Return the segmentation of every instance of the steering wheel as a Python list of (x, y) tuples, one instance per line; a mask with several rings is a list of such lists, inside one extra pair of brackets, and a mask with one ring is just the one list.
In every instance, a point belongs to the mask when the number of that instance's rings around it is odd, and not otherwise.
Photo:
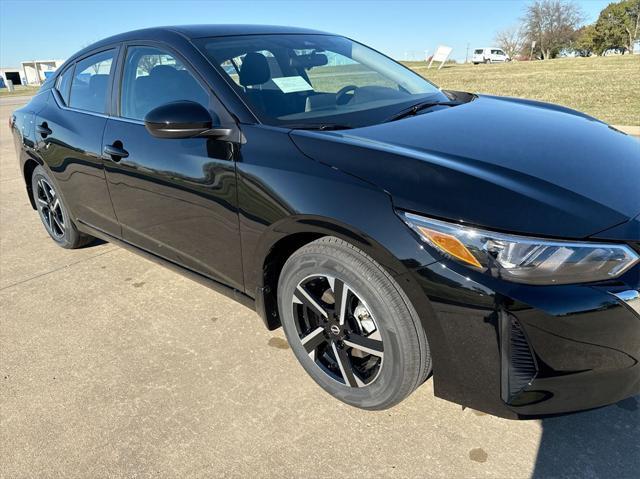
[(344, 105), (348, 103), (353, 97), (353, 95), (346, 96), (350, 92), (354, 92), (359, 88), (355, 85), (346, 85), (339, 90), (336, 94), (336, 104), (340, 105)]

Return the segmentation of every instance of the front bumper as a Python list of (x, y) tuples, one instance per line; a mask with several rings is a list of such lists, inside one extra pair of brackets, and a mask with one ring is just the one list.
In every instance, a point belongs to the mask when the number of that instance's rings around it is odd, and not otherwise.
[(429, 314), (435, 315), (435, 331), (427, 331), (432, 349), (436, 349), (434, 357), (434, 385), (436, 396), (496, 415), (511, 418), (535, 417), (590, 409), (610, 404), (640, 393), (640, 313), (615, 294), (627, 291), (640, 290), (640, 264), (616, 280), (605, 283), (581, 285), (535, 286), (510, 283), (476, 272), (452, 262), (444, 261), (413, 270), (412, 275), (430, 302)]

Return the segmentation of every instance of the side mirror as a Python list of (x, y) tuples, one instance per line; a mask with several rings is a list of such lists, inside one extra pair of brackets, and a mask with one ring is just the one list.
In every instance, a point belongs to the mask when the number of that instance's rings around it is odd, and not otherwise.
[(190, 138), (198, 136), (219, 137), (223, 137), (231, 134), (231, 129), (223, 128), (213, 128), (213, 120), (208, 110), (198, 103), (190, 101), (177, 101), (162, 105), (148, 112), (144, 119), (145, 127), (150, 134), (155, 137), (169, 139), (175, 139)]

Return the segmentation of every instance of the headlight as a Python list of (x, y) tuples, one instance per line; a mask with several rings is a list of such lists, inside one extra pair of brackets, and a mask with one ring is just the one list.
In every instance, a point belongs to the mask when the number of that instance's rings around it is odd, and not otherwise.
[(581, 242), (555, 241), (490, 232), (460, 225), (427, 218), (413, 214), (401, 212), (401, 217), (426, 242), (450, 258), (472, 268), (512, 282), (531, 284), (563, 284), (591, 282), (611, 279), (619, 276), (640, 261), (640, 256), (629, 247), (624, 245)]

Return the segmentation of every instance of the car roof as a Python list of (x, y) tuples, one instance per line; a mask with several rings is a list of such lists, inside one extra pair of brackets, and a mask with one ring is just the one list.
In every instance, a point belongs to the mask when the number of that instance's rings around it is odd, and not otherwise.
[(205, 24), (201, 25), (181, 25), (157, 27), (135, 30), (115, 35), (104, 39), (90, 45), (78, 53), (95, 49), (101, 46), (129, 40), (166, 40), (177, 35), (190, 39), (210, 37), (268, 34), (322, 34), (327, 35), (328, 33), (310, 29), (283, 26), (261, 25), (229, 24), (210, 25)]
[(262, 25), (236, 24), (231, 24), (209, 25), (206, 24), (202, 25), (187, 25), (167, 27), (179, 32), (188, 37), (193, 38), (197, 38), (217, 36), (249, 35), (264, 34), (328, 34), (325, 32), (309, 29), (286, 26)]
[(315, 34), (330, 35), (330, 33), (309, 29), (285, 26), (238, 24), (197, 24), (193, 25), (186, 25), (164, 26), (135, 30), (117, 34), (94, 43), (77, 52), (70, 56), (65, 65), (86, 53), (101, 47), (124, 41), (139, 40), (159, 40), (169, 41), (173, 38), (179, 37), (191, 39), (210, 37), (236, 36), (241, 35), (278, 34)]

